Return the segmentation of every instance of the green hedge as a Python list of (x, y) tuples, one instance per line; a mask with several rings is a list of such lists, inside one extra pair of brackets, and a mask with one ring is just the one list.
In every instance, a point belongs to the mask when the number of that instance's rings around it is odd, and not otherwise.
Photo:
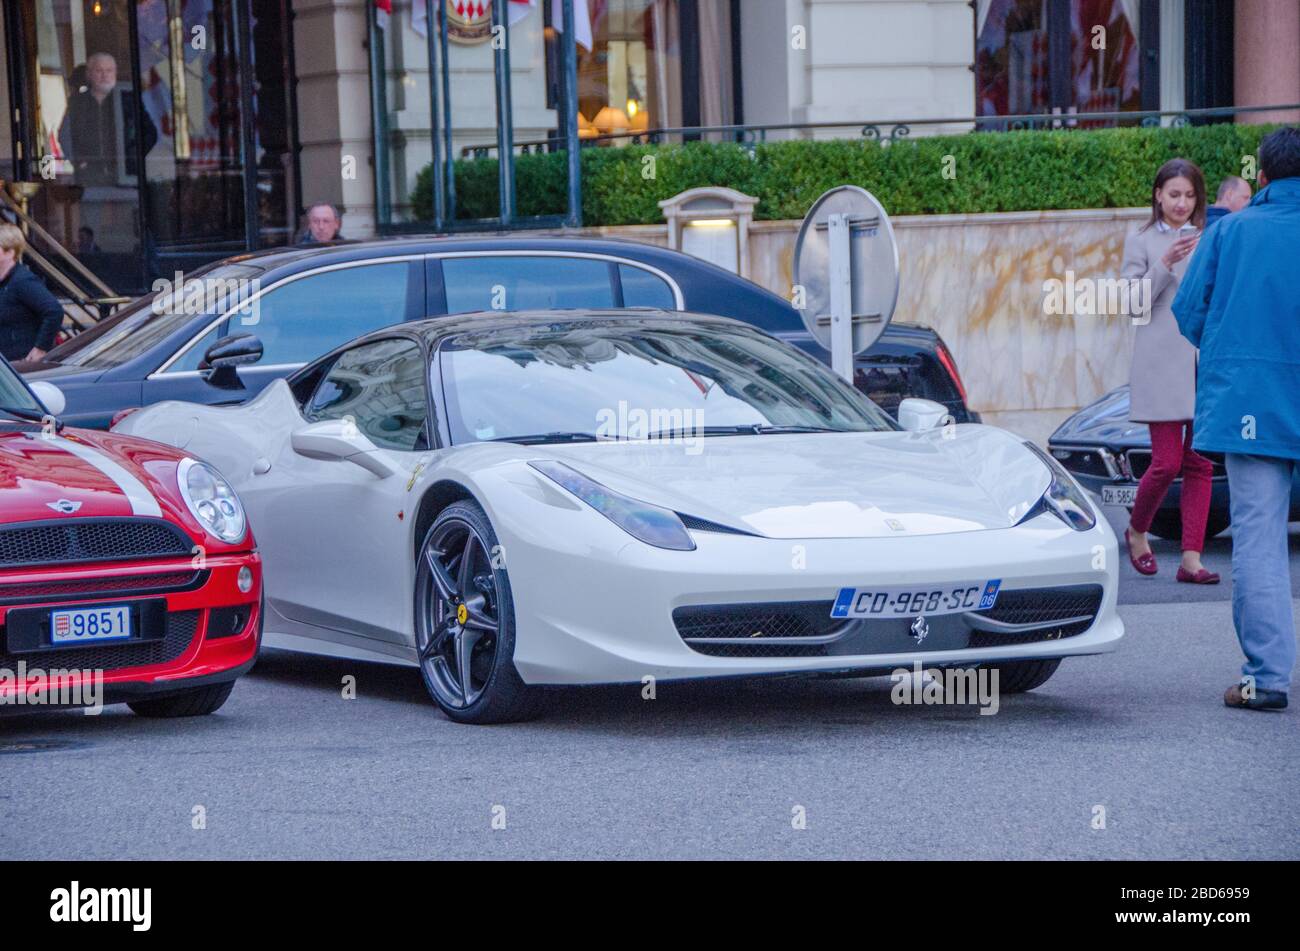
[[(658, 202), (686, 189), (706, 185), (728, 186), (759, 198), (755, 216), (760, 219), (800, 219), (822, 191), (839, 184), (858, 184), (873, 192), (892, 215), (1145, 206), (1154, 172), (1166, 159), (1177, 156), (1195, 161), (1204, 171), (1211, 194), (1223, 176), (1242, 172), (1242, 156), (1253, 155), (1269, 126), (1218, 124), (1183, 128), (1131, 128), (1077, 131), (991, 132), (907, 139), (886, 146), (868, 139), (772, 142), (753, 146), (698, 142), (681, 145), (583, 149), (582, 153), (583, 211), (585, 225), (651, 224), (663, 221)], [(563, 214), (566, 200), (566, 154), (520, 155), (515, 164), (519, 215)], [(458, 218), (492, 218), (498, 214), (497, 163), (494, 158), (456, 162)], [(412, 197), (415, 212), (422, 221), (432, 218), (431, 169), (421, 171)], [(654, 178), (643, 177), (643, 157), (654, 155)], [(952, 155), (955, 178), (944, 177), (945, 157)]]

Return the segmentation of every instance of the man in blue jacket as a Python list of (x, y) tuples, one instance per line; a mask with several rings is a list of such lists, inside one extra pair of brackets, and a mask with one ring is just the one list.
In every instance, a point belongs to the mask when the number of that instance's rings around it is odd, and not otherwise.
[(1287, 526), (1292, 483), (1300, 458), (1300, 289), (1296, 270), (1300, 259), (1300, 128), (1281, 128), (1266, 136), (1259, 147), (1259, 191), (1247, 208), (1224, 218), (1207, 230), (1188, 268), (1172, 307), (1183, 335), (1200, 349), (1194, 426), (1196, 450), (1225, 453), (1229, 481), (1233, 535), (1233, 620), (1245, 660), (1240, 681), (1225, 692), (1225, 705), (1256, 710), (1285, 709), (1297, 652), (1290, 586)]

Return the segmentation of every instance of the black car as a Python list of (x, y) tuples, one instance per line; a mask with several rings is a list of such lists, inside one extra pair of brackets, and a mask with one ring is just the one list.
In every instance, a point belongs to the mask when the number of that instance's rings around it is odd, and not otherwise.
[[(1123, 506), (1131, 511), (1139, 482), (1151, 462), (1152, 454), (1148, 425), (1129, 421), (1129, 387), (1125, 385), (1113, 390), (1071, 416), (1053, 433), (1048, 442), (1049, 451), (1086, 488), (1101, 497), (1104, 504)], [(1205, 453), (1213, 467), (1211, 505), (1207, 526), (1207, 537), (1214, 537), (1230, 525), (1228, 482), (1223, 457), (1214, 453)], [(1165, 539), (1178, 540), (1181, 536), (1180, 506), (1182, 481), (1179, 477), (1172, 485), (1152, 523), (1152, 532)], [(1292, 488), (1290, 519), (1300, 519), (1300, 472), (1296, 473)]]
[[(18, 366), (28, 380), (55, 383), (67, 397), (66, 422), (84, 428), (107, 428), (119, 412), (169, 399), (214, 404), (242, 401), (345, 342), (391, 324), (445, 314), (490, 310), (646, 307), (701, 312), (740, 319), (774, 334), (828, 363), (830, 355), (806, 332), (798, 312), (786, 301), (748, 281), (697, 258), (655, 246), (610, 239), (502, 235), (389, 239), (269, 251), (233, 257), (187, 275), (180, 289), (164, 287), (49, 352), (43, 361)], [(965, 406), (965, 395), (953, 358), (934, 330), (895, 321), (871, 349), (856, 358), (855, 384), (893, 415), (904, 397), (920, 397), (944, 404), (957, 422), (979, 421)]]

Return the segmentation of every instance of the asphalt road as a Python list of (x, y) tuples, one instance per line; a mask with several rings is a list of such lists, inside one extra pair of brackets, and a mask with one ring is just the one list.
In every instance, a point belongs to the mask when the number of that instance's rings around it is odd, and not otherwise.
[[(1144, 580), (1125, 565), (1121, 593), (1128, 634), (1118, 653), (1066, 661), (1050, 682), (1032, 694), (1004, 697), (997, 715), (981, 716), (975, 706), (896, 706), (888, 680), (795, 680), (660, 686), (656, 701), (644, 701), (633, 687), (572, 691), (545, 720), (491, 729), (456, 726), (437, 713), (413, 670), (268, 652), (215, 717), (173, 722), (137, 719), (121, 707), (96, 718), (66, 713), (0, 720), (0, 858), (91, 858), (861, 857), (866, 858), (1300, 858), (1300, 704), (1282, 715), (1226, 710), (1219, 697), (1240, 668), (1226, 585), (1202, 589), (1173, 583), (1170, 570)], [(1207, 552), (1207, 564), (1226, 571), (1229, 543), (1221, 538)], [(1300, 573), (1300, 527), (1293, 527), (1291, 566)], [(1176, 565), (1176, 549), (1157, 542), (1162, 568)], [(341, 699), (341, 681), (356, 675), (358, 698)], [(796, 830), (792, 818), (801, 807), (807, 827)]]

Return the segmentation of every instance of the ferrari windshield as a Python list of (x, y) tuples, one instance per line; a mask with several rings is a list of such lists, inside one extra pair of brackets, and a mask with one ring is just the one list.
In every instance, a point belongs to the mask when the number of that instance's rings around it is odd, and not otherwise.
[(176, 280), (161, 280), (154, 285), (163, 289), (133, 301), (115, 314), (49, 352), (45, 360), (57, 364), (95, 368), (106, 368), (120, 365), (140, 355), (200, 315), (216, 316), (237, 304), (254, 288), (263, 268), (239, 264), (218, 264), (186, 275), (178, 288)]
[(673, 324), (615, 320), (608, 323), (564, 323), (462, 334), (442, 344), (439, 357), (452, 442), (499, 441), (557, 442), (608, 439), (670, 438), (681, 435), (725, 436), (777, 432), (850, 432), (895, 430), (898, 426), (872, 402), (815, 361), (787, 345), (747, 328), (683, 321)]

